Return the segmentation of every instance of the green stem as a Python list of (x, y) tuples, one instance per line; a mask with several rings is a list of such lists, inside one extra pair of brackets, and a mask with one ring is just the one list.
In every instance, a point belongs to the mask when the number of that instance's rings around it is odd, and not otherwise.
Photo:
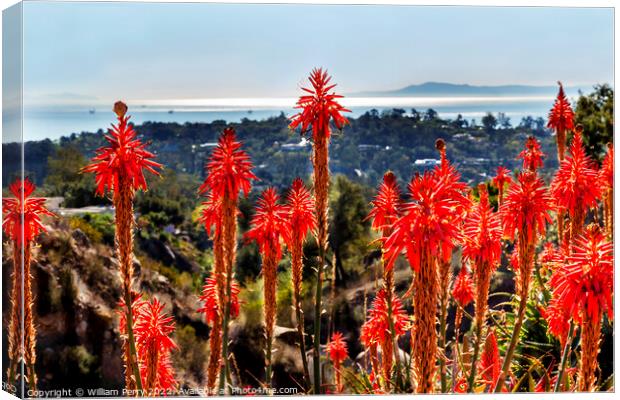
[[(446, 316), (447, 312), (447, 301), (444, 290), (441, 302), (440, 323), (439, 348), (443, 351), (445, 351), (445, 347), (447, 332)], [(441, 391), (442, 393), (446, 393), (448, 388), (447, 381), (445, 354), (440, 357), (440, 369)]]
[(271, 358), (272, 352), (272, 346), (273, 338), (268, 338), (265, 353), (266, 366), (265, 369), (265, 378), (266, 382), (265, 383), (267, 388), (271, 388), (272, 380), (272, 362)]
[(297, 327), (299, 339), (299, 345), (302, 361), (304, 376), (304, 389), (308, 390), (308, 385), (310, 384), (310, 380), (308, 363), (306, 353), (304, 331), (304, 324), (303, 311), (301, 308), (299, 297), (296, 302), (295, 308), (297, 323)]
[(130, 290), (125, 290), (125, 295), (124, 293), (126, 308), (126, 327), (127, 331), (130, 354), (131, 359), (129, 360), (132, 370), (136, 384), (136, 387), (140, 396), (143, 395), (142, 391), (143, 389), (139, 366), (137, 359), (137, 352), (135, 343), (135, 339), (133, 329), (133, 315), (131, 307), (132, 303), (132, 298)]
[(574, 324), (571, 320), (568, 334), (561, 358), (560, 369), (559, 368), (557, 379), (554, 388), (554, 392), (559, 392), (561, 383), (565, 369), (567, 360), (571, 345), (574, 328)]

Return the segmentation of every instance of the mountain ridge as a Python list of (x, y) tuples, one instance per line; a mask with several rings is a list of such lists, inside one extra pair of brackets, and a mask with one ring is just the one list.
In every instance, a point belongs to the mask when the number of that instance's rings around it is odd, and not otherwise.
[[(517, 84), (509, 85), (474, 85), (463, 83), (453, 83), (433, 81), (429, 81), (419, 84), (413, 84), (394, 90), (368, 91), (352, 93), (348, 96), (444, 96), (448, 95), (457, 96), (485, 95), (502, 96), (527, 95), (556, 95), (558, 90), (558, 85), (539, 86), (537, 85), (521, 85)], [(572, 86), (564, 88), (568, 95), (577, 94), (579, 90), (584, 90), (583, 86)]]

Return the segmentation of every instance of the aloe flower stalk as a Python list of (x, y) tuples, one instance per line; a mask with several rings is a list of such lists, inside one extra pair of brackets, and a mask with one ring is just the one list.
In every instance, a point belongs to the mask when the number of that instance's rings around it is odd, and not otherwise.
[[(401, 208), (400, 189), (396, 181), (396, 177), (390, 170), (384, 174), (382, 183), (379, 187), (377, 195), (372, 203), (372, 208), (368, 217), (366, 217), (372, 219), (372, 228), (381, 231), (383, 242), (390, 236), (392, 230), (391, 225), (399, 217)], [(392, 310), (392, 294), (394, 294), (394, 277), (393, 268), (387, 268), (385, 265), (385, 254), (382, 247), (383, 281), (385, 291), (390, 295), (386, 296), (389, 327), (392, 345), (394, 352), (389, 352), (384, 348), (382, 354), (383, 369), (387, 372), (386, 383), (394, 359), (396, 362), (396, 366), (397, 372), (400, 376), (399, 355), (399, 350), (391, 314)]]
[(605, 236), (598, 225), (590, 224), (581, 235), (574, 240), (571, 253), (567, 258), (567, 262), (555, 271), (551, 279), (553, 290), (553, 300), (559, 308), (566, 310), (572, 319), (581, 326), (581, 359), (579, 372), (578, 387), (579, 391), (593, 391), (596, 387), (596, 372), (598, 367), (597, 358), (599, 347), (603, 314), (607, 314), (609, 319), (613, 319), (613, 245)]
[(155, 298), (149, 302), (145, 302), (137, 314), (135, 325), (135, 334), (142, 376), (144, 377), (144, 391), (146, 395), (160, 397), (169, 394), (177, 385), (170, 357), (170, 352), (178, 347), (170, 337), (174, 331), (174, 322), (172, 317), (164, 313), (164, 305)]
[(563, 244), (569, 248), (572, 240), (580, 234), (583, 228), (587, 212), (591, 208), (595, 208), (602, 195), (601, 188), (598, 183), (598, 174), (595, 166), (590, 157), (586, 154), (582, 139), (582, 130), (579, 126), (575, 131), (574, 137), (569, 149), (569, 154), (562, 162), (551, 184), (551, 194), (558, 210), (569, 215), (569, 228)]
[(460, 184), (449, 176), (427, 171), (423, 175), (415, 177), (409, 185), (411, 200), (403, 205), (402, 214), (393, 224), (393, 232), (385, 241), (384, 246), (386, 252), (387, 268), (392, 268), (397, 257), (404, 251), (414, 273), (413, 287), (415, 294), (413, 298), (414, 318), (412, 340), (415, 345), (412, 352), (413, 362), (413, 371), (418, 393), (433, 393), (437, 354), (437, 337), (435, 313), (439, 305), (439, 285), (437, 263), (449, 261), (443, 258), (450, 254), (455, 242), (460, 239), (459, 226), (453, 222), (452, 214), (468, 200)]
[[(214, 393), (217, 379), (220, 375), (222, 343), (222, 311), (225, 307), (224, 303), (226, 295), (225, 291), (226, 285), (226, 276), (223, 245), (222, 224), (222, 199), (209, 192), (206, 201), (202, 203), (202, 212), (199, 221), (202, 222), (208, 235), (211, 235), (211, 230), (214, 226), (212, 240), (213, 240), (214, 268), (213, 273), (203, 288), (203, 295), (201, 299), (206, 306), (198, 311), (206, 313), (207, 322), (211, 327), (209, 334), (209, 343), (210, 351), (207, 372), (207, 389), (209, 393)], [(234, 293), (234, 287), (230, 291)]]
[(279, 203), (279, 196), (274, 188), (268, 188), (262, 194), (256, 207), (256, 211), (251, 222), (251, 228), (245, 235), (246, 240), (254, 240), (258, 244), (262, 259), (262, 270), (264, 281), (264, 301), (263, 305), (265, 324), (266, 338), (265, 363), (266, 367), (265, 372), (266, 385), (271, 386), (273, 332), (275, 327), (277, 311), (276, 293), (277, 289), (277, 267), (282, 255), (282, 242), (290, 242), (291, 235), (287, 207)]
[(598, 176), (599, 182), (602, 192), (603, 209), (605, 230), (610, 241), (613, 239), (613, 227), (614, 193), (613, 189), (614, 179), (614, 150), (612, 142), (607, 144), (608, 149)]
[[(209, 336), (210, 355), (207, 370), (207, 385), (208, 393), (214, 394), (216, 382), (220, 372), (221, 362), (222, 316), (222, 304), (220, 298), (220, 290), (221, 286), (214, 277), (215, 273), (211, 276), (206, 278), (200, 298), (200, 300), (204, 306), (197, 311), (204, 314), (206, 322), (211, 328)], [(239, 314), (240, 307), (238, 297), (240, 290), (237, 282), (233, 280), (231, 284), (231, 299), (230, 318), (235, 319)]]
[(514, 352), (520, 333), (525, 313), (531, 280), (532, 271), (534, 262), (535, 250), (539, 235), (543, 235), (546, 230), (546, 224), (551, 221), (549, 212), (552, 208), (552, 202), (543, 181), (538, 177), (535, 171), (527, 169), (519, 173), (516, 181), (512, 183), (500, 211), (505, 236), (516, 241), (515, 247), (516, 265), (516, 295), (519, 301), (512, 334), (503, 362), (502, 371), (495, 388), (495, 392), (501, 392), (505, 380), (509, 372)]
[(496, 172), (496, 176), (492, 180), (492, 184), (497, 188), (498, 192), (498, 204), (501, 208), (502, 201), (503, 203), (505, 185), (511, 183), (512, 179), (510, 175), (511, 171), (506, 168), (502, 166), (499, 166)]
[[(465, 184), (459, 181), (461, 176), (456, 169), (451, 165), (446, 156), (446, 145), (444, 139), (437, 139), (435, 145), (440, 154), (441, 163), (440, 167), (435, 169), (434, 173), (437, 179), (452, 187), (452, 189), (446, 195), (456, 199), (455, 207), (445, 216), (456, 226), (461, 226), (466, 212), (470, 205), (470, 201), (463, 194), (467, 189)], [(445, 351), (447, 336), (447, 321), (449, 298), (450, 283), (452, 279), (451, 263), (453, 247), (442, 248), (442, 255), (438, 258), (439, 276), (439, 301), (440, 305), (438, 346), (441, 351)], [(444, 394), (448, 390), (446, 364), (446, 357), (440, 357), (440, 374), (441, 390)], [(461, 243), (454, 239), (454, 245)]]
[[(92, 159), (93, 163), (83, 168), (82, 172), (95, 174), (98, 195), (102, 196), (112, 191), (115, 210), (115, 221), (116, 249), (119, 262), (122, 281), (123, 299), (126, 304), (130, 304), (132, 299), (133, 269), (133, 229), (134, 225), (133, 202), (136, 190), (147, 190), (147, 185), (144, 174), (145, 170), (158, 177), (161, 164), (151, 160), (156, 156), (145, 149), (146, 145), (139, 140), (133, 128), (129, 123), (130, 116), (126, 116), (127, 106), (121, 101), (115, 103), (114, 110), (118, 118), (118, 124), (113, 126), (105, 138), (108, 142), (108, 146), (97, 149), (97, 155)], [(122, 346), (128, 346), (128, 351), (123, 352), (131, 357), (126, 361), (125, 370), (126, 375), (132, 375), (138, 390), (142, 390), (142, 382), (139, 371), (133, 327), (133, 320), (131, 307), (126, 307), (127, 337)]]
[(329, 168), (329, 145), (331, 134), (330, 124), (332, 120), (337, 129), (341, 129), (349, 122), (341, 113), (350, 111), (340, 105), (337, 100), (343, 96), (335, 94), (332, 90), (336, 85), (330, 83), (331, 78), (326, 71), (319, 68), (312, 71), (309, 78), (312, 89), (302, 88), (307, 94), (300, 97), (295, 108), (302, 110), (292, 117), (290, 128), (295, 129), (300, 127), (303, 135), (311, 126), (313, 141), (313, 154), (312, 159), (314, 170), (313, 178), (315, 198), (317, 229), (316, 236), (319, 249), (319, 265), (317, 272), (314, 324), (314, 394), (321, 394), (321, 380), (320, 353), (321, 329), (323, 270), (326, 264), (326, 254), (328, 247), (328, 233), (329, 229), (328, 214)]
[(574, 113), (563, 89), (562, 83), (558, 81), (559, 90), (554, 104), (549, 114), (547, 127), (553, 129), (555, 132), (557, 145), (558, 159), (561, 163), (564, 159), (566, 143), (566, 133), (574, 128)]
[(348, 352), (347, 345), (341, 332), (333, 332), (330, 342), (328, 342), (326, 347), (328, 355), (332, 362), (334, 366), (335, 376), (336, 392), (341, 394), (343, 390), (341, 366), (343, 361), (348, 357)]
[[(377, 294), (369, 311), (367, 320), (362, 327), (362, 342), (367, 349), (371, 349), (371, 357), (374, 352), (375, 360), (373, 366), (373, 370), (376, 376), (381, 376), (383, 380), (383, 386), (385, 390), (389, 389), (394, 352), (398, 352), (398, 348), (394, 348), (394, 345), (397, 341), (409, 328), (409, 318), (400, 299), (396, 294), (388, 292), (384, 287)], [(377, 355), (376, 355), (379, 346), (382, 353), (381, 367), (380, 370)]]
[(463, 235), (463, 256), (465, 260), (469, 260), (473, 268), (475, 287), (475, 304), (474, 327), (476, 338), (474, 343), (473, 354), (468, 387), (473, 391), (475, 380), (478, 354), (482, 340), (483, 332), (488, 306), (488, 300), (491, 278), (501, 259), (501, 240), (502, 234), (501, 223), (499, 215), (493, 211), (489, 203), (488, 193), (485, 183), (478, 186), (480, 197), (480, 201), (471, 211), (465, 223)]
[[(206, 166), (207, 177), (199, 189), (199, 193), (203, 194), (210, 193), (216, 203), (221, 202), (213, 216), (221, 215), (221, 221), (222, 267), (216, 266), (219, 273), (216, 277), (219, 287), (218, 292), (224, 296), (219, 302), (223, 304), (222, 327), (222, 348), (221, 355), (224, 368), (220, 368), (219, 385), (219, 392), (223, 394), (227, 377), (229, 373), (228, 340), (229, 318), (231, 311), (231, 294), (237, 246), (237, 222), (239, 193), (243, 192), (246, 197), (251, 189), (251, 181), (258, 179), (252, 172), (252, 164), (250, 158), (245, 151), (241, 149), (242, 144), (237, 140), (234, 128), (226, 128), (222, 133), (215, 148), (210, 156)], [(225, 283), (224, 289), (220, 286)]]
[(303, 272), (303, 244), (309, 232), (314, 232), (316, 229), (316, 218), (314, 204), (314, 200), (301, 179), (298, 178), (294, 180), (286, 198), (286, 204), (289, 213), (290, 235), (290, 241), (287, 245), (291, 254), (291, 264), (293, 284), (293, 298), (300, 351), (304, 373), (305, 384), (306, 388), (311, 384), (305, 347), (304, 322), (304, 316), (301, 304), (301, 296)]
[(45, 207), (45, 198), (31, 197), (37, 187), (28, 178), (24, 180), (18, 179), (8, 186), (13, 198), (3, 198), (2, 205), (4, 217), (3, 222), (3, 230), (13, 243), (13, 262), (11, 302), (11, 314), (8, 332), (8, 353), (10, 362), (8, 373), (8, 383), (12, 384), (16, 382), (20, 360), (25, 363), (27, 381), (31, 390), (36, 390), (37, 379), (35, 369), (36, 354), (35, 350), (36, 342), (36, 331), (34, 322), (30, 267), (32, 255), (31, 248), (38, 235), (45, 231), (41, 221), (43, 215), (54, 216)]

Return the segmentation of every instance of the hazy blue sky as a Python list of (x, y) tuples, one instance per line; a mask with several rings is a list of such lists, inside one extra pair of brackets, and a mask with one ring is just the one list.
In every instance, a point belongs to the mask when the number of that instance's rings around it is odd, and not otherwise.
[(107, 101), (118, 98), (135, 99), (293, 96), (313, 66), (326, 66), (343, 92), (400, 88), (409, 84), (430, 81), (478, 84), (532, 84), (553, 85), (559, 79), (567, 85), (584, 85), (613, 81), (613, 14), (612, 9), (504, 8), (383, 6), (350, 6), (99, 3), (32, 3), (24, 4), (25, 93), (32, 102), (52, 102), (72, 99)]

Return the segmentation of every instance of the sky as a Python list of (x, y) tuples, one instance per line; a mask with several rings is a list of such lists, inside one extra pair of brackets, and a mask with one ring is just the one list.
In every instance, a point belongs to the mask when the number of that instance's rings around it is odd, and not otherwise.
[(560, 79), (566, 86), (613, 82), (613, 10), (609, 8), (523, 8), (475, 7), (274, 5), (173, 3), (68, 3), (26, 2), (24, 8), (24, 90), (26, 103), (39, 104), (106, 102), (118, 98), (133, 100), (296, 96), (309, 71), (316, 66), (326, 67), (344, 93), (396, 89), (412, 84), (434, 81), (490, 85), (509, 84), (553, 85)]

